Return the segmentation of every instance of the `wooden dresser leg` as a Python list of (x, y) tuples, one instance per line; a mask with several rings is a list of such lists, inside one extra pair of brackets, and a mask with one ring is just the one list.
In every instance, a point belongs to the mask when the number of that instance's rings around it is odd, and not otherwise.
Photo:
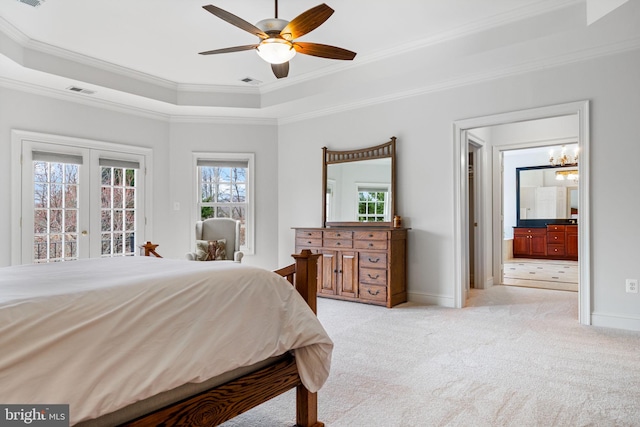
[(324, 423), (317, 421), (317, 393), (311, 393), (303, 386), (301, 385), (297, 387), (296, 396), (296, 418), (297, 426), (302, 427), (323, 427)]

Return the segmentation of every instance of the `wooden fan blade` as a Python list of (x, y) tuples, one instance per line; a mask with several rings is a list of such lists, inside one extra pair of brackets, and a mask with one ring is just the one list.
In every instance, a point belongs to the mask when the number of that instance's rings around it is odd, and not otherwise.
[(261, 39), (265, 39), (269, 37), (267, 34), (257, 27), (233, 14), (215, 6), (211, 5), (204, 5), (203, 8), (218, 17), (237, 27), (257, 36), (261, 38)]
[(284, 62), (286, 63), (278, 64), (271, 64), (272, 70), (274, 74), (278, 79), (287, 77), (288, 76), (289, 68), (289, 62)]
[(202, 55), (207, 55), (224, 53), (228, 53), (248, 50), (255, 49), (260, 45), (256, 44), (253, 44), (255, 45), (246, 45), (226, 48), (202, 52), (198, 53)]
[(293, 19), (280, 33), (285, 39), (292, 40), (310, 32), (322, 24), (333, 14), (334, 10), (330, 7), (323, 3), (323, 4), (317, 6), (304, 12)]
[(344, 60), (352, 60), (356, 55), (356, 53), (345, 49), (333, 46), (321, 44), (304, 42), (294, 42), (293, 46), (298, 53), (331, 59)]

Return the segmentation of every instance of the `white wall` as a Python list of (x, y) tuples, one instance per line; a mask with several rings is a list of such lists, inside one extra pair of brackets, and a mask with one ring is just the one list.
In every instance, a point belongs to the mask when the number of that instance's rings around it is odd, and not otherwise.
[[(152, 236), (146, 238), (160, 245), (157, 252), (168, 258), (182, 258), (190, 249), (190, 239), (193, 232), (193, 186), (195, 181), (192, 164), (192, 151), (252, 152), (256, 154), (256, 212), (260, 212), (256, 221), (256, 255), (245, 257), (244, 263), (272, 269), (278, 267), (276, 246), (277, 242), (277, 130), (275, 125), (256, 125), (205, 123), (172, 123), (166, 119), (147, 118), (4, 88), (0, 89), (0, 267), (11, 264), (11, 180), (11, 130), (16, 129), (153, 148), (153, 212), (147, 214), (152, 217)], [(174, 202), (179, 202), (181, 210), (173, 211)]]
[[(411, 230), (409, 234), (408, 282), (410, 299), (452, 306), (454, 297), (453, 222), (453, 141), (452, 124), (456, 120), (587, 99), (591, 101), (591, 166), (592, 268), (593, 322), (599, 324), (640, 329), (640, 295), (624, 293), (624, 278), (640, 278), (640, 245), (635, 244), (640, 238), (640, 223), (632, 220), (621, 222), (621, 212), (635, 212), (640, 210), (640, 197), (630, 197), (629, 191), (638, 193), (639, 169), (617, 167), (619, 153), (630, 159), (640, 156), (640, 137), (635, 125), (640, 113), (640, 86), (638, 82), (640, 50), (614, 55), (422, 95), (282, 125), (279, 140), (280, 163), (289, 165), (279, 171), (280, 200), (279, 211), (280, 260), (286, 258), (294, 249), (293, 226), (321, 226), (321, 147), (325, 145), (331, 149), (354, 149), (383, 142), (393, 135), (398, 136), (398, 212)], [(619, 181), (632, 183), (631, 188), (624, 192), (616, 186)]]

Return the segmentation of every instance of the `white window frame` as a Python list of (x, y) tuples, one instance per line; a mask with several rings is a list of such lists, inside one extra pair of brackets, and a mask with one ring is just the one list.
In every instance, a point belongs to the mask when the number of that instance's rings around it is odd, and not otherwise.
[[(191, 216), (194, 222), (200, 220), (199, 200), (200, 198), (200, 186), (198, 168), (198, 160), (218, 161), (238, 161), (247, 163), (247, 178), (246, 176), (247, 194), (246, 225), (245, 245), (242, 245), (240, 249), (245, 255), (251, 255), (255, 254), (255, 190), (255, 178), (254, 180), (255, 157), (255, 153), (230, 153), (208, 152), (192, 152), (192, 163), (193, 191), (192, 212)], [(195, 247), (195, 235), (192, 231), (191, 240), (191, 247)]]
[[(29, 201), (24, 199), (32, 189), (23, 188), (26, 182), (32, 179), (31, 154), (34, 150), (57, 152), (87, 156), (86, 151), (89, 151), (89, 164), (99, 169), (99, 157), (106, 157), (113, 160), (129, 161), (133, 159), (139, 162), (141, 168), (140, 175), (145, 175), (139, 188), (138, 200), (143, 204), (144, 217), (139, 218), (140, 224), (137, 229), (141, 231), (138, 242), (152, 240), (152, 180), (145, 178), (152, 176), (152, 170), (153, 158), (152, 149), (108, 142), (57, 135), (39, 133), (21, 130), (11, 130), (12, 143), (11, 154), (11, 181), (12, 185), (11, 198), (12, 203), (11, 214), (12, 229), (11, 236), (11, 261), (12, 265), (31, 263), (30, 248), (23, 248), (23, 239), (22, 226), (33, 226), (24, 216), (29, 216), (29, 212), (23, 212), (23, 205)], [(84, 177), (90, 188), (88, 205), (96, 209), (100, 209), (100, 191), (92, 191), (97, 186), (92, 177)], [(89, 224), (80, 224), (81, 229), (87, 230), (92, 235), (100, 235), (100, 222), (91, 220)], [(90, 251), (88, 257), (101, 257), (94, 251)]]

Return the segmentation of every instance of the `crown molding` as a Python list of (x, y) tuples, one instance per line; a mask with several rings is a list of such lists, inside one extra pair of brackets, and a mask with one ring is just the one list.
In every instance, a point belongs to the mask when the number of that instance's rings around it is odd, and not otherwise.
[(602, 57), (609, 56), (640, 49), (640, 37), (619, 42), (607, 44), (567, 54), (563, 54), (541, 60), (516, 65), (506, 68), (502, 67), (485, 72), (459, 78), (455, 78), (409, 90), (394, 93), (359, 101), (342, 104), (338, 106), (322, 109), (307, 113), (287, 116), (278, 120), (278, 124), (287, 124), (349, 111), (390, 102), (442, 91), (503, 78), (549, 69)]

